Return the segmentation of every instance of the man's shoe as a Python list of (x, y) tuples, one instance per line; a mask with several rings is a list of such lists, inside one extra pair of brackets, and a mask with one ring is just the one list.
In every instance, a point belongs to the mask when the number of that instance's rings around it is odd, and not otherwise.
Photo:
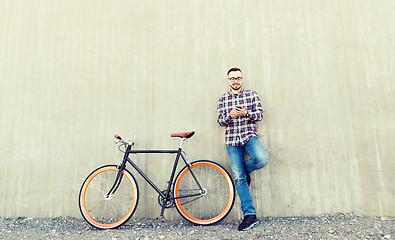
[(245, 231), (255, 227), (259, 225), (260, 223), (258, 219), (257, 220), (256, 215), (246, 215), (243, 220), (241, 224), (239, 225), (238, 230), (241, 231)]

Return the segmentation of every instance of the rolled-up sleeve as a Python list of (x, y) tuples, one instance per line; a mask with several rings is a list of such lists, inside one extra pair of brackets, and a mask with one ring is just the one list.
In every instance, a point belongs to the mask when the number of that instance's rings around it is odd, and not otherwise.
[(229, 116), (228, 115), (226, 111), (224, 99), (225, 98), (221, 97), (218, 102), (217, 109), (218, 117), (217, 122), (218, 122), (220, 126), (227, 126), (231, 121), (231, 117)]
[(253, 101), (252, 107), (252, 111), (248, 111), (248, 115), (247, 116), (250, 120), (255, 121), (261, 121), (263, 118), (263, 109), (261, 104), (260, 99), (258, 95), (254, 90), (253, 92), (253, 98), (252, 103)]

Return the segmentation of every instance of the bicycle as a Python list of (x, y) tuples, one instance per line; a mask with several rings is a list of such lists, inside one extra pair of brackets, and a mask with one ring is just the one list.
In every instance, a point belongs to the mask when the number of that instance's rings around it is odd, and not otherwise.
[[(92, 226), (101, 229), (110, 229), (119, 227), (126, 223), (132, 216), (137, 208), (139, 197), (139, 188), (134, 176), (126, 167), (128, 162), (158, 194), (158, 202), (161, 207), (161, 212), (158, 219), (163, 219), (165, 209), (175, 206), (179, 214), (188, 221), (197, 225), (211, 225), (220, 222), (229, 214), (233, 206), (235, 197), (235, 187), (232, 179), (227, 170), (217, 163), (207, 160), (200, 160), (189, 163), (186, 158), (186, 154), (182, 149), (183, 143), (194, 135), (195, 131), (171, 134), (171, 137), (181, 137), (181, 142), (178, 150), (132, 150), (134, 142), (123, 139), (115, 134), (119, 151), (123, 145), (125, 148), (123, 160), (119, 165), (104, 165), (91, 172), (83, 183), (79, 195), (79, 208), (84, 219)], [(145, 154), (143, 153), (177, 154), (166, 189), (161, 191), (137, 165), (129, 158), (129, 154)], [(181, 156), (185, 165), (175, 177), (175, 173)]]

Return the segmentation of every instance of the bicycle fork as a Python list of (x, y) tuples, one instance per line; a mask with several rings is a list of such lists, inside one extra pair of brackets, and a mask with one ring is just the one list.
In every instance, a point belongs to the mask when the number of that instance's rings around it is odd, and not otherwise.
[(131, 145), (130, 144), (127, 148), (127, 149), (125, 152), (124, 158), (122, 162), (118, 167), (118, 172), (114, 183), (112, 187), (105, 196), (104, 196), (106, 200), (111, 200), (112, 197), (119, 187), (123, 177), (122, 171), (125, 167), (129, 151), (130, 151), (131, 147)]

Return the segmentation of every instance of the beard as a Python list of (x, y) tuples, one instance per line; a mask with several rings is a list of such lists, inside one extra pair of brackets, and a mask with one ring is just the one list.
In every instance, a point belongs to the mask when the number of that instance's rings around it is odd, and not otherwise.
[(235, 85), (237, 86), (230, 85), (231, 89), (235, 90), (236, 91), (240, 90), (242, 86), (240, 83), (239, 85)]

